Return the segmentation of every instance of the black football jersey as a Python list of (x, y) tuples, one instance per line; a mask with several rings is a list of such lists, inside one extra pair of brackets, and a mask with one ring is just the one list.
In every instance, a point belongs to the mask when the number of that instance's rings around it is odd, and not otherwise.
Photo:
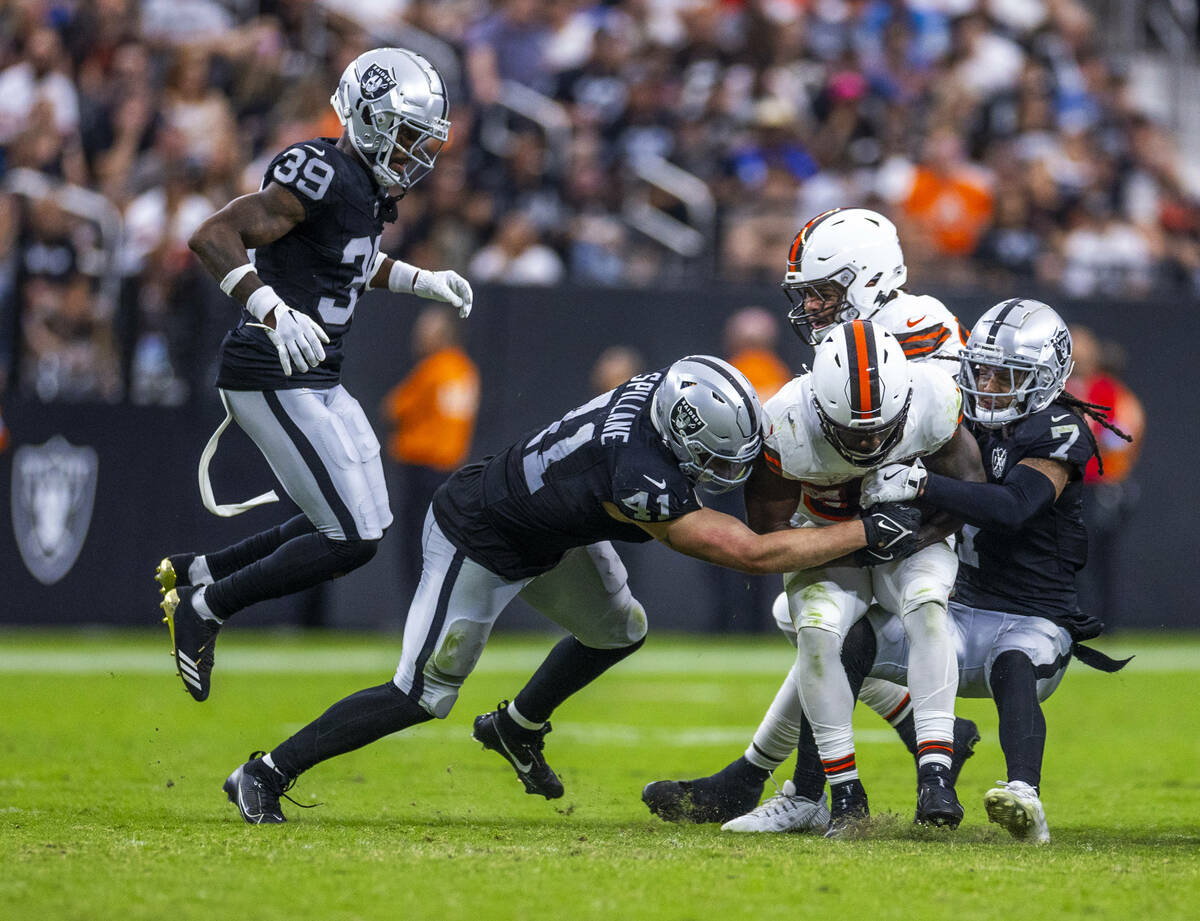
[(958, 548), (960, 563), (955, 598), (968, 606), (1043, 617), (1064, 625), (1078, 640), (1098, 633), (1098, 622), (1078, 611), (1075, 575), (1087, 561), (1087, 536), (1082, 517), (1082, 474), (1092, 452), (1086, 423), (1078, 414), (1057, 402), (1003, 429), (974, 428), (990, 483), (1002, 483), (1010, 471), (1024, 458), (1042, 458), (1063, 461), (1071, 468), (1070, 479), (1056, 501), (1015, 534), (966, 526)]
[(649, 522), (670, 521), (701, 507), (693, 482), (681, 472), (678, 461), (655, 430), (650, 415), (651, 397), (666, 371), (642, 374), (566, 414), (563, 418), (480, 463), (464, 466), (439, 488), (433, 500), (434, 517), (445, 534), (468, 557), (506, 579), (519, 580), (551, 570), (567, 550), (605, 540), (640, 542), (652, 539), (641, 527), (613, 519), (602, 505), (611, 502), (628, 518)]
[(365, 166), (353, 155), (338, 150), (333, 139), (318, 138), (291, 146), (273, 159), (264, 174), (262, 188), (273, 182), (288, 188), (304, 206), (305, 218), (285, 236), (251, 253), (258, 274), (289, 306), (317, 320), (329, 336), (325, 360), (314, 369), (284, 376), (276, 350), (247, 311), (243, 309), (239, 323), (223, 340), (217, 386), (234, 390), (260, 390), (307, 387), (328, 388), (340, 382), (344, 337), (350, 328), (357, 299), (364, 289), (379, 249), (386, 198)]

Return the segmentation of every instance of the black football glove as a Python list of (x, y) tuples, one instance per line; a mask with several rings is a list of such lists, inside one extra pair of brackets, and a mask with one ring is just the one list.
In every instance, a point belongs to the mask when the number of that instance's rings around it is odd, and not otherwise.
[(912, 505), (900, 503), (886, 503), (875, 505), (861, 513), (866, 533), (867, 546), (855, 552), (853, 558), (857, 566), (870, 566), (897, 561), (910, 555), (917, 550), (917, 533), (921, 523), (921, 512)]

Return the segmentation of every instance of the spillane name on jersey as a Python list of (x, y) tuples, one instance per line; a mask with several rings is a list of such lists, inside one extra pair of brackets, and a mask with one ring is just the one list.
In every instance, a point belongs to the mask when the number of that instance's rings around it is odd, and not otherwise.
[(1062, 624), (1078, 639), (1094, 634), (1089, 628), (1097, 621), (1078, 612), (1075, 577), (1087, 560), (1087, 538), (1082, 516), (1082, 474), (1092, 453), (1084, 419), (1063, 405), (1054, 402), (1048, 407), (1002, 429), (974, 428), (989, 483), (1002, 483), (1010, 471), (1024, 458), (1042, 458), (1062, 461), (1070, 467), (1070, 479), (1055, 503), (1039, 514), (1017, 533), (1009, 534), (993, 530), (983, 531), (967, 526), (958, 545), (960, 564), (955, 597), (968, 606), (1044, 617)]
[[(839, 454), (823, 435), (814, 403), (810, 375), (806, 374), (788, 383), (763, 407), (773, 428), (765, 443), (765, 459), (769, 468), (785, 478), (801, 481), (803, 496), (793, 523), (827, 524), (852, 518), (858, 514), (861, 477), (872, 468), (856, 466)], [(952, 438), (961, 420), (962, 395), (949, 370), (928, 364), (911, 364), (913, 394), (902, 438), (878, 467), (934, 453)]]
[(957, 373), (957, 365), (948, 359), (957, 359), (966, 341), (966, 335), (957, 319), (941, 301), (931, 296), (898, 292), (871, 317), (872, 321), (892, 334), (899, 342), (907, 358), (914, 361), (931, 358), (951, 374)]
[(567, 550), (605, 540), (640, 542), (652, 539), (641, 527), (612, 518), (602, 504), (611, 502), (629, 519), (650, 522), (668, 521), (701, 508), (693, 482), (681, 472), (678, 461), (653, 426), (650, 413), (652, 395), (666, 371), (637, 375), (621, 386), (569, 412), (558, 421), (480, 463), (469, 465), (456, 472), (435, 494), (432, 510), (445, 535), (468, 557), (506, 579), (516, 580), (544, 573), (556, 565)]
[(356, 303), (364, 289), (377, 254), (384, 223), (380, 213), (386, 199), (369, 172), (355, 156), (338, 150), (333, 139), (318, 138), (291, 146), (274, 158), (264, 174), (262, 188), (273, 182), (288, 188), (304, 206), (305, 218), (285, 236), (251, 253), (258, 274), (289, 306), (317, 320), (330, 338), (324, 362), (306, 372), (284, 376), (276, 350), (246, 310), (242, 310), (240, 321), (223, 342), (217, 385), (225, 389), (250, 390), (336, 386), (344, 356), (343, 339), (351, 324)]

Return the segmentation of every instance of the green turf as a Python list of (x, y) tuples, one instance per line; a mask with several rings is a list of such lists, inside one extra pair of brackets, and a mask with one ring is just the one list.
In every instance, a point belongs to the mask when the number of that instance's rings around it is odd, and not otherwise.
[(221, 638), (212, 699), (196, 705), (183, 691), (165, 651), (166, 635), (0, 632), (0, 919), (353, 919), (364, 918), (495, 919), (954, 918), (1194, 918), (1200, 915), (1200, 712), (1190, 697), (1200, 669), (1200, 636), (1122, 636), (1109, 648), (1140, 653), (1125, 673), (1110, 677), (1075, 665), (1046, 709), (1050, 732), (1043, 791), (1054, 841), (1045, 849), (1019, 844), (985, 820), (981, 795), (1004, 772), (990, 701), (965, 701), (959, 711), (977, 720), (985, 738), (958, 785), (968, 815), (958, 832), (917, 832), (910, 824), (914, 780), (911, 759), (873, 714), (858, 714), (860, 767), (878, 820), (870, 836), (856, 841), (726, 835), (713, 826), (671, 826), (649, 816), (638, 796), (648, 780), (710, 773), (739, 754), (791, 658), (781, 638), (723, 641), (653, 635), (645, 649), (561, 708), (546, 750), (568, 789), (555, 803), (525, 795), (507, 765), (469, 740), (470, 719), (516, 691), (551, 640), (497, 636), (450, 716), (316, 768), (296, 788), (298, 799), (325, 803), (315, 810), (290, 809), (291, 823), (271, 828), (244, 826), (218, 787), (252, 748), (270, 747), (347, 692), (388, 679), (399, 638), (277, 635), (230, 630)]

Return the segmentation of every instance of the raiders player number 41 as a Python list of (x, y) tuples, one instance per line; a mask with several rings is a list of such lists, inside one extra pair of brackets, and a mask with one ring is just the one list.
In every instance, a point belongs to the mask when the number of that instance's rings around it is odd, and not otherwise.
[(220, 551), (179, 553), (163, 559), (157, 572), (178, 671), (188, 692), (199, 702), (208, 697), (216, 633), (228, 617), (258, 601), (290, 594), (351, 571), (371, 559), (391, 517), (377, 439), (361, 407), (339, 382), (345, 343), (361, 293), (372, 287), (448, 302), (465, 318), (473, 305), (470, 285), (454, 271), (428, 271), (388, 257), (378, 249), (385, 221), (395, 218), (396, 200), (432, 169), (449, 132), (448, 103), (440, 75), (426, 59), (402, 48), (379, 48), (361, 55), (346, 68), (331, 101), (345, 129), (339, 138), (316, 138), (288, 147), (270, 162), (258, 192), (235, 199), (205, 221), (188, 241), (223, 291), (242, 305), (240, 319), (222, 343), (217, 384), (227, 415), (200, 458), (201, 495), (208, 510), (227, 517), (276, 498), (274, 491), (244, 502), (220, 505), (213, 497), (207, 469), (222, 430), (233, 420), (252, 438), (302, 515)]

